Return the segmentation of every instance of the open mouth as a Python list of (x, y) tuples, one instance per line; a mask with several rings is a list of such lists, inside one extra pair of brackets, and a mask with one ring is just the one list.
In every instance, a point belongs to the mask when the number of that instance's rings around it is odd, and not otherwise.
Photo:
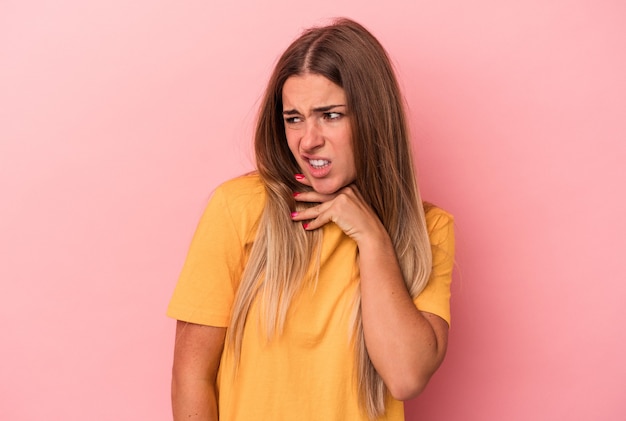
[(311, 159), (310, 158), (309, 163), (314, 169), (320, 169), (325, 167), (329, 165), (330, 163), (331, 162), (327, 160), (315, 159)]

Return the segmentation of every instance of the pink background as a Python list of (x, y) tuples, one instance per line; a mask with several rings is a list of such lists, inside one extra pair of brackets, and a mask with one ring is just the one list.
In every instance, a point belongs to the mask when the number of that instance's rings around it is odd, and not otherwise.
[(377, 35), (393, 56), (409, 104), (424, 197), (456, 214), (459, 258), (453, 291), (453, 323), (447, 360), (424, 394), (407, 405), (408, 420), (622, 420), (626, 415), (625, 282), (626, 146), (626, 8), (621, 1), (391, 1), (239, 2), (134, 0), (54, 1), (4, 0), (0, 2), (0, 329), (0, 418), (7, 420), (170, 420), (169, 385), (174, 323), (163, 315), (198, 218), (215, 184), (252, 168), (250, 131), (260, 96), (275, 59), (300, 30), (331, 16), (347, 15), (363, 23)]

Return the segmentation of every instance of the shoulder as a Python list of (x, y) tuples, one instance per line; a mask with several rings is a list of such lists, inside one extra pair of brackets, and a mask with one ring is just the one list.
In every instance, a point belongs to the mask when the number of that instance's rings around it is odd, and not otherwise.
[(201, 226), (210, 226), (214, 230), (224, 230), (233, 229), (238, 232), (241, 238), (247, 237), (247, 233), (253, 232), (264, 208), (266, 193), (260, 177), (255, 172), (232, 179), (221, 184), (214, 190), (201, 220)]
[(232, 210), (249, 210), (262, 209), (264, 204), (266, 195), (264, 186), (258, 174), (256, 173), (249, 173), (224, 182), (215, 189), (212, 200), (221, 201)]
[(259, 194), (264, 196), (265, 192), (264, 187), (260, 177), (255, 171), (229, 180), (224, 182), (217, 187), (215, 191), (232, 198), (243, 197), (254, 197), (258, 199)]
[(438, 207), (428, 203), (424, 203), (425, 218), (428, 232), (431, 242), (434, 245), (453, 239), (454, 217), (446, 211)]
[(439, 227), (450, 225), (454, 224), (454, 217), (449, 213), (441, 208), (434, 205), (428, 203), (424, 203), (424, 209), (426, 222), (429, 232)]

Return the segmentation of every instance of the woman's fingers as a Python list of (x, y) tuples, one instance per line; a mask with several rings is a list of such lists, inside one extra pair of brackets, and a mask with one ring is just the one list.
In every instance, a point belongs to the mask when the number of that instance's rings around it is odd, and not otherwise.
[(308, 230), (313, 230), (319, 228), (332, 221), (336, 223), (348, 234), (353, 230), (354, 225), (362, 225), (363, 214), (364, 210), (368, 208), (364, 203), (353, 187), (349, 186), (332, 195), (321, 194), (314, 191), (298, 193), (294, 196), (296, 201), (315, 203), (319, 203), (318, 205), (292, 213), (291, 217), (293, 221), (303, 222), (303, 226)]
[(338, 194), (322, 194), (315, 191), (308, 191), (304, 192), (294, 192), (294, 199), (299, 202), (320, 203), (327, 202), (335, 198)]
[(364, 241), (372, 241), (387, 235), (384, 227), (375, 213), (365, 201), (355, 185), (349, 185), (330, 195), (321, 194), (314, 191), (298, 193), (294, 194), (295, 201), (317, 203), (315, 206), (291, 213), (291, 217), (294, 222), (300, 222), (305, 230), (314, 230), (322, 227), (330, 222), (334, 223), (347, 235), (360, 244)]
[(311, 184), (304, 174), (295, 174), (295, 179), (300, 183), (309, 186), (311, 186)]
[(322, 206), (318, 205), (304, 210), (299, 212), (293, 212), (291, 215), (292, 220), (298, 222), (302, 222), (304, 229), (311, 230), (317, 229), (331, 221), (327, 213), (324, 213)]

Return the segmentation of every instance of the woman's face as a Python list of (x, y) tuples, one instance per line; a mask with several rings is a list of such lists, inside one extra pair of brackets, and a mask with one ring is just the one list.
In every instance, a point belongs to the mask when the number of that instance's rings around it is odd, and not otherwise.
[(354, 157), (351, 140), (351, 128), (345, 93), (343, 89), (326, 78), (315, 74), (305, 74), (288, 78), (283, 87), (282, 97), (286, 136), (290, 150), (315, 191), (325, 194), (330, 194), (353, 182), (356, 176)]

